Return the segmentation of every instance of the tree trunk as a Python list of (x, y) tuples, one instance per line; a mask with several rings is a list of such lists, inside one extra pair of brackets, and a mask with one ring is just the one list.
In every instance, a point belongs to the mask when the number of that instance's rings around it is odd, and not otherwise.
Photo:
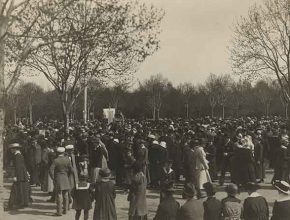
[(152, 112), (152, 117), (155, 122), (156, 119), (156, 110), (154, 105)]
[(29, 120), (31, 126), (33, 123), (33, 107), (31, 101), (29, 104)]
[(189, 116), (189, 105), (190, 104), (186, 103), (186, 117), (188, 120)]
[(161, 109), (157, 108), (157, 120), (159, 120), (160, 116), (160, 110)]
[(288, 120), (289, 119), (288, 114), (288, 102), (285, 106), (285, 118)]
[[(8, 23), (8, 18), (4, 16), (1, 16), (0, 19), (0, 191), (3, 195), (3, 189), (4, 191), (3, 184), (3, 157), (4, 147), (3, 136), (5, 120), (5, 89), (4, 78), (5, 52), (5, 41), (3, 37), (6, 31)], [(0, 196), (0, 219), (4, 219), (4, 202), (3, 197), (4, 196)], [(0, 0), (0, 6), (3, 6), (3, 0)]]
[(215, 107), (211, 106), (211, 116), (213, 119), (214, 115), (214, 108)]
[(17, 125), (17, 110), (18, 109), (14, 108), (14, 125)]
[(226, 118), (225, 117), (225, 106), (223, 104), (222, 109), (222, 119)]

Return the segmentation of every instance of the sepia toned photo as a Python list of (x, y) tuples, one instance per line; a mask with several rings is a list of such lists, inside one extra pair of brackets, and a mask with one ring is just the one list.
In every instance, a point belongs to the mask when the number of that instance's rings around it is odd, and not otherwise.
[(49, 220), (53, 219), (72, 220), (283, 220), (290, 220), (290, 94), (290, 0), (0, 0), (0, 220)]

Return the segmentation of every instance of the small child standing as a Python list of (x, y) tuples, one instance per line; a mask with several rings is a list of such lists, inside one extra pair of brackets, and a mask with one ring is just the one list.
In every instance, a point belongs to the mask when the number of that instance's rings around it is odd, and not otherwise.
[(88, 220), (89, 216), (89, 211), (92, 207), (92, 187), (90, 187), (90, 183), (87, 182), (87, 177), (84, 175), (80, 175), (79, 178), (79, 182), (73, 190), (72, 192), (73, 202), (72, 208), (76, 210), (75, 219), (75, 220), (79, 220), (81, 213), (82, 210), (84, 210), (84, 220)]

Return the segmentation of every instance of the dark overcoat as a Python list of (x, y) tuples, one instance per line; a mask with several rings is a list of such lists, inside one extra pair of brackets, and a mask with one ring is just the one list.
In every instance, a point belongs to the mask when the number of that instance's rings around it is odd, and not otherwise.
[(172, 196), (168, 196), (170, 197), (165, 197), (159, 205), (155, 216), (153, 220), (176, 220), (177, 213), (179, 209), (180, 205)]
[(70, 160), (65, 156), (61, 155), (54, 159), (49, 171), (51, 177), (54, 181), (54, 184), (55, 190), (59, 191), (60, 190), (69, 190), (71, 189), (71, 185), (69, 179), (70, 175), (73, 175), (73, 168), (72, 168)]

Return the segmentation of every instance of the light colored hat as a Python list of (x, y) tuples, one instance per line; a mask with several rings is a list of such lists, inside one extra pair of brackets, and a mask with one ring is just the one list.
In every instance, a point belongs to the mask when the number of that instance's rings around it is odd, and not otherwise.
[(70, 150), (74, 149), (74, 145), (73, 145), (69, 144), (71, 145), (66, 145), (65, 148), (66, 150)]
[(117, 139), (113, 139), (113, 142), (118, 143), (119, 143), (119, 140)]
[(147, 136), (149, 137), (147, 138), (155, 139), (156, 138), (155, 135), (151, 134)]
[(159, 144), (157, 140), (155, 140), (151, 143), (154, 144)]
[(63, 147), (58, 147), (57, 150), (58, 153), (64, 153), (65, 152), (65, 148)]
[(21, 148), (20, 144), (18, 143), (13, 143), (9, 145), (9, 149)]
[(159, 145), (164, 148), (166, 148), (166, 142), (162, 141), (161, 141)]

